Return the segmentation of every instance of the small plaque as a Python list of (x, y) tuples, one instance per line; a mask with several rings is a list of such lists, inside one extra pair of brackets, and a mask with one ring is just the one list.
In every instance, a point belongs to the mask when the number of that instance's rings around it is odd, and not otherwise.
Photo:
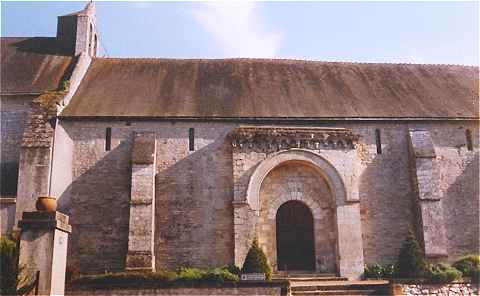
[(241, 280), (244, 281), (264, 281), (265, 279), (265, 274), (263, 273), (249, 273), (245, 274), (241, 274)]

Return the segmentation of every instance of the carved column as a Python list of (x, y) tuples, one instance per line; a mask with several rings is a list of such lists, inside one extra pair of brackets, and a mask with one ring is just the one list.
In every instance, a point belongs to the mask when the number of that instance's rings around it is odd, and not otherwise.
[(438, 190), (438, 179), (435, 175), (435, 160), (436, 156), (433, 142), (429, 132), (421, 130), (410, 130), (409, 133), (410, 140), (411, 168), (412, 183), (414, 187), (416, 206), (417, 206), (418, 232), (424, 244), (425, 255), (432, 258), (447, 255), (445, 229), (443, 215), (443, 211), (440, 194)]
[(134, 143), (132, 153), (132, 166), (131, 189), (130, 212), (128, 250), (126, 261), (126, 269), (155, 270), (154, 240), (155, 192), (156, 151), (156, 146), (155, 133), (146, 133), (136, 133), (134, 137)]

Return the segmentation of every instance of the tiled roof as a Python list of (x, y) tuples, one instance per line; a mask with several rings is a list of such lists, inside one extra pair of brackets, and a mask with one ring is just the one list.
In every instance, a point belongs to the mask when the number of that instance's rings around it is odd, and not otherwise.
[(34, 93), (49, 90), (57, 89), (62, 79), (66, 73), (72, 61), (72, 57), (62, 55), (57, 49), (56, 39), (49, 37), (22, 38), (10, 37), (1, 37), (1, 44), (0, 58), (1, 62), (1, 75), (0, 94), (13, 93)]
[(62, 117), (129, 117), (258, 118), (407, 118), (479, 118), (479, 112), (479, 78), (478, 67), (447, 65), (392, 64), (326, 62), (290, 60), (243, 59), (192, 60), (170, 59), (127, 59), (95, 58), (70, 103), (63, 111)]

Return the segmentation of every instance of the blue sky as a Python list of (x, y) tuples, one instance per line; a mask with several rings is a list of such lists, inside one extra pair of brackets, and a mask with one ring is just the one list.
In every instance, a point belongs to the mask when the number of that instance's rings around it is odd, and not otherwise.
[[(479, 65), (479, 5), (477, 1), (467, 2), (256, 2), (236, 1), (232, 2), (96, 2), (98, 27), (103, 48), (101, 54), (112, 57), (161, 57), (194, 58), (261, 57), (270, 58), (291, 58), (332, 61), (432, 63)], [(1, 2), (1, 36), (54, 36), (56, 32), (56, 16), (82, 9), (87, 2)]]

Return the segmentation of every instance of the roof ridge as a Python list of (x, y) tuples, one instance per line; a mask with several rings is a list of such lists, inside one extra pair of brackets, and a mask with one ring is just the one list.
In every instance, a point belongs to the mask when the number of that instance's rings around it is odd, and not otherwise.
[(159, 61), (157, 62), (166, 61), (180, 61), (178, 62), (186, 61), (209, 62), (231, 62), (265, 62), (274, 63), (279, 62), (313, 64), (334, 64), (357, 65), (382, 65), (403, 66), (401, 65), (410, 66), (424, 66), (426, 67), (431, 66), (452, 67), (479, 68), (479, 65), (454, 64), (416, 63), (410, 63), (406, 62), (402, 63), (392, 62), (373, 62), (339, 61), (311, 60), (303, 59), (281, 58), (173, 58), (151, 57), (95, 57), (94, 60), (105, 60), (133, 62), (134, 61)]

